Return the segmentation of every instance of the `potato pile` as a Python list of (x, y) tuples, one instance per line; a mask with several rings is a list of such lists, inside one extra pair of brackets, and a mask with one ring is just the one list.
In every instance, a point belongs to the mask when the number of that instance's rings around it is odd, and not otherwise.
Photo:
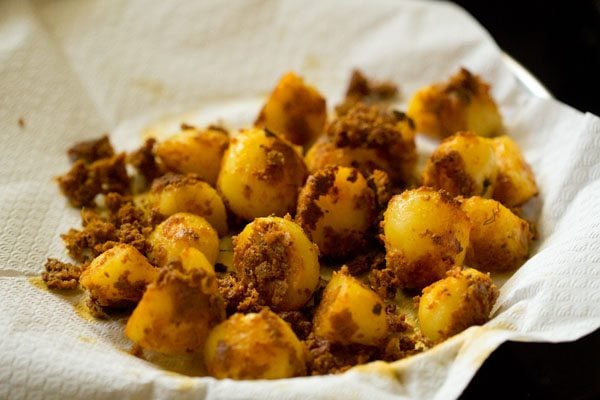
[[(533, 175), (516, 142), (503, 134), (502, 120), (487, 83), (463, 68), (446, 83), (434, 84), (415, 93), (406, 114), (389, 107), (398, 90), (392, 84), (370, 81), (355, 70), (344, 103), (328, 118), (325, 97), (292, 72), (283, 76), (264, 105), (252, 126), (230, 135), (222, 126), (202, 129), (183, 124), (181, 131), (160, 143), (150, 140), (136, 153), (116, 156), (106, 139), (80, 144), (69, 153), (75, 161), (72, 170), (58, 180), (62, 191), (74, 205), (82, 206), (83, 230), (72, 229), (63, 236), (69, 252), (80, 263), (79, 267), (53, 260), (44, 277), (51, 287), (61, 280), (77, 280), (88, 293), (91, 308), (106, 318), (115, 308), (132, 310), (124, 332), (141, 350), (170, 354), (201, 353), (208, 374), (217, 378), (270, 379), (344, 371), (354, 365), (378, 359), (392, 361), (419, 351), (488, 319), (499, 293), (489, 273), (516, 269), (528, 259), (533, 229), (520, 215), (520, 207), (539, 193)], [(418, 171), (415, 138), (419, 132), (442, 140), (422, 171)], [(415, 297), (414, 322), (398, 311), (398, 298)], [(136, 167), (140, 175), (128, 182), (123, 163)], [(94, 148), (102, 144), (103, 156)]]

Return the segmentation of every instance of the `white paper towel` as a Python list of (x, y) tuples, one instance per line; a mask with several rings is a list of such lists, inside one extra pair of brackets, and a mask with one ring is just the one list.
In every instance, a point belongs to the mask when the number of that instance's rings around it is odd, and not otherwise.
[[(600, 327), (600, 119), (581, 113), (555, 101), (535, 98), (522, 88), (501, 61), (500, 51), (481, 27), (456, 6), (436, 2), (362, 1), (239, 1), (168, 2), (126, 1), (14, 1), (0, 3), (0, 171), (0, 398), (76, 398), (99, 399), (130, 398), (252, 398), (275, 399), (332, 398), (456, 398), (486, 358), (504, 340), (568, 341), (576, 339)], [(462, 64), (491, 82), (510, 134), (520, 143), (535, 172), (541, 193), (537, 204), (540, 238), (533, 257), (503, 286), (492, 320), (483, 327), (474, 327), (423, 354), (390, 364), (378, 363), (359, 367), (342, 375), (273, 381), (237, 382), (185, 376), (173, 372), (195, 360), (156, 360), (170, 371), (127, 354), (128, 343), (122, 332), (123, 319), (107, 322), (85, 320), (77, 310), (78, 296), (57, 296), (34, 285), (29, 278), (39, 274), (47, 256), (66, 258), (58, 234), (79, 223), (78, 211), (69, 208), (51, 179), (69, 169), (65, 151), (74, 142), (109, 132), (118, 149), (131, 149), (140, 144), (142, 131), (166, 132), (174, 127), (173, 118), (160, 119), (186, 112), (175, 121), (206, 123), (222, 120), (233, 126), (249, 125), (267, 93), (284, 72), (295, 69), (325, 94), (331, 106), (341, 97), (351, 70), (360, 66), (368, 75), (400, 83), (404, 102), (419, 86), (448, 78)]]

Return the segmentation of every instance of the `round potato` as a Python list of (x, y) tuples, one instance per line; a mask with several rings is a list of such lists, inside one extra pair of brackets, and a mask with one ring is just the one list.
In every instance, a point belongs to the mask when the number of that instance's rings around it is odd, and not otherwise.
[(268, 305), (279, 310), (296, 310), (303, 306), (311, 297), (319, 282), (319, 275), (318, 248), (308, 238), (300, 226), (288, 219), (276, 217), (266, 217), (256, 219), (245, 227), (243, 231), (234, 239), (234, 246), (233, 263), (238, 275), (245, 284), (253, 284), (259, 293), (262, 301)]
[(283, 216), (289, 212), (295, 212), (298, 190), (304, 183), (307, 173), (303, 160), (298, 151), (290, 143), (267, 131), (255, 128), (251, 130), (241, 132), (236, 138), (232, 139), (231, 144), (225, 154), (221, 171), (218, 179), (217, 188), (231, 211), (240, 218), (247, 220), (272, 215)]
[(497, 288), (489, 276), (471, 268), (463, 270), (457, 268), (449, 273), (448, 277), (432, 284), (424, 289), (419, 301), (418, 316), (422, 333), (433, 342), (438, 342), (458, 333), (471, 326), (485, 323), (489, 318), (490, 313), (499, 293)]
[(461, 132), (444, 140), (432, 154), (426, 165), (423, 175), (423, 185), (446, 190), (452, 195), (491, 197), (495, 187), (498, 173), (498, 165), (494, 151), (489, 139), (483, 138), (468, 132)]
[(472, 225), (470, 235), (469, 244), (464, 264), (484, 271), (502, 271), (517, 268), (528, 258), (529, 247), (532, 236), (527, 222), (516, 215), (497, 201), (475, 196), (462, 201), (461, 207), (470, 220)]
[(215, 327), (210, 333), (205, 345), (204, 356), (206, 366), (210, 375), (220, 379), (226, 378), (237, 379), (274, 379), (301, 376), (306, 373), (305, 356), (305, 351), (302, 344), (285, 321), (268, 309), (263, 309), (260, 313), (240, 314), (234, 314), (229, 319)]
[(377, 213), (376, 193), (369, 186), (367, 181), (362, 174), (354, 168), (336, 166), (326, 168), (317, 172), (309, 177), (306, 184), (300, 192), (296, 217), (297, 222), (317, 245), (322, 255), (340, 258), (348, 257), (364, 250), (370, 241), (366, 234), (374, 224)]
[(387, 267), (396, 275), (397, 285), (403, 288), (422, 288), (439, 279), (443, 278), (448, 270), (463, 263), (469, 239), (470, 223), (466, 215), (460, 208), (460, 204), (445, 192), (423, 187), (418, 189), (406, 191), (399, 195), (392, 197), (384, 214), (383, 227)]
[(199, 130), (192, 127), (184, 126), (182, 131), (157, 144), (155, 153), (167, 170), (183, 174), (193, 173), (203, 180), (214, 186), (216, 183), (220, 168), (223, 155), (229, 144), (229, 139), (226, 131), (214, 127), (210, 127), (205, 130)]
[(164, 266), (169, 263), (175, 261), (180, 261), (180, 256), (183, 250), (189, 247), (193, 247), (201, 251), (212, 266), (216, 262), (219, 252), (219, 240), (218, 235), (214, 228), (203, 218), (197, 215), (186, 213), (175, 213), (157, 226), (149, 236), (148, 241), (153, 248), (148, 255), (151, 261), (159, 266)]
[(157, 213), (164, 217), (167, 217), (180, 212), (186, 212), (204, 217), (217, 231), (221, 236), (225, 235), (228, 229), (227, 224), (227, 216), (224, 204), (216, 190), (207, 183), (203, 181), (196, 175), (192, 174), (182, 175), (169, 173), (159, 178), (153, 182), (150, 192), (145, 196), (144, 201), (149, 211)]

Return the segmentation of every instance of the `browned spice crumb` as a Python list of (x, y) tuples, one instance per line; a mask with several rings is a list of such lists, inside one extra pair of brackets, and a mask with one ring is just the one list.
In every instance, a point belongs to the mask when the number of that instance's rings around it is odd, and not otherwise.
[(359, 70), (353, 70), (350, 81), (346, 92), (344, 101), (335, 108), (338, 115), (343, 115), (347, 113), (350, 108), (359, 102), (370, 104), (386, 101), (397, 97), (399, 91), (397, 85), (389, 81), (375, 81), (367, 79), (365, 75)]
[(313, 327), (312, 320), (312, 315), (304, 311), (286, 311), (282, 312), (279, 312), (278, 315), (291, 326), (294, 332), (300, 340), (306, 340), (311, 332)]
[(22, 117), (21, 116), (18, 120), (18, 124), (20, 128), (24, 128), (26, 125), (25, 119)]
[(84, 270), (86, 266), (66, 263), (53, 258), (48, 258), (45, 267), (45, 272), (42, 273), (42, 279), (50, 289), (75, 289), (78, 287), (80, 275)]
[(115, 154), (114, 149), (107, 135), (103, 135), (101, 138), (81, 142), (76, 144), (69, 149), (67, 153), (72, 163), (80, 160), (87, 164), (90, 164), (95, 161), (105, 158), (110, 158)]
[(388, 268), (384, 268), (382, 269), (373, 269), (369, 274), (368, 278), (370, 287), (376, 292), (383, 298), (391, 299), (395, 296), (399, 283), (398, 279), (394, 271)]
[(148, 138), (141, 147), (128, 155), (127, 160), (137, 171), (140, 174), (145, 178), (147, 185), (155, 179), (165, 173), (164, 171), (155, 158), (154, 149), (156, 142), (155, 138)]
[(363, 253), (346, 262), (345, 266), (346, 265), (350, 274), (356, 276), (371, 270), (377, 270), (381, 269), (385, 267), (385, 253), (383, 249), (375, 248), (371, 250)]
[(217, 281), (218, 285), (218, 290), (225, 303), (226, 312), (228, 316), (238, 312), (256, 312), (261, 310), (265, 306), (261, 303), (259, 293), (251, 286), (244, 285), (234, 273), (224, 273), (218, 275)]
[(338, 169), (338, 166), (330, 166), (308, 177), (305, 187), (310, 188), (311, 189), (307, 191), (309, 195), (302, 199), (298, 205), (298, 209), (296, 217), (298, 224), (304, 228), (308, 228), (312, 230), (316, 229), (316, 224), (320, 218), (324, 215), (323, 212), (317, 204), (317, 200), (322, 196), (327, 194), (334, 184), (335, 179), (335, 175)]
[(133, 355), (133, 356), (138, 358), (143, 359), (144, 355), (143, 349), (140, 345), (136, 344), (133, 344), (129, 351), (129, 354)]
[(92, 316), (98, 319), (109, 319), (110, 317), (109, 315), (104, 308), (91, 298), (87, 298), (85, 302), (86, 305)]

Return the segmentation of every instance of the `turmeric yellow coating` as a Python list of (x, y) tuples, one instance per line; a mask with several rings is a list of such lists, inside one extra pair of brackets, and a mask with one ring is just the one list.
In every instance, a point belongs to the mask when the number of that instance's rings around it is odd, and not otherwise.
[(491, 197), (495, 189), (498, 173), (498, 161), (490, 140), (476, 135), (470, 132), (461, 132), (444, 140), (432, 154), (427, 163), (423, 175), (423, 185), (445, 190), (452, 195)]
[(266, 129), (282, 136), (293, 144), (309, 147), (323, 131), (327, 116), (325, 99), (315, 88), (306, 84), (301, 77), (292, 72), (288, 72), (280, 80), (260, 112), (255, 122), (255, 126)]
[(360, 171), (354, 168), (336, 166), (323, 169), (310, 176), (300, 193), (298, 201), (297, 222), (318, 246), (321, 254), (340, 258), (347, 257), (360, 252), (366, 248), (369, 243), (368, 232), (373, 225), (377, 214), (376, 194)]
[(139, 301), (147, 285), (156, 279), (158, 272), (138, 250), (131, 245), (119, 244), (96, 257), (82, 274), (80, 278), (80, 283), (89, 293), (91, 299), (99, 305), (104, 306), (116, 306), (125, 305)]
[(433, 342), (438, 342), (458, 333), (471, 326), (485, 323), (489, 318), (490, 313), (499, 293), (497, 288), (489, 276), (476, 270), (468, 268), (464, 270), (457, 268), (449, 273), (448, 277), (438, 281), (423, 289), (418, 308), (418, 316), (422, 334)]
[(360, 344), (374, 346), (380, 345), (388, 335), (389, 329), (385, 311), (385, 305), (382, 299), (374, 292), (348, 273), (347, 269), (343, 268), (340, 272), (334, 272), (323, 293), (322, 298), (314, 317), (314, 332), (317, 337), (339, 344)]
[(125, 330), (127, 337), (143, 348), (169, 354), (182, 354), (202, 351), (210, 330), (226, 317), (224, 304), (217, 291), (217, 281), (211, 265), (199, 250), (187, 247), (180, 255), (181, 261), (173, 263), (162, 269), (157, 281), (149, 285), (141, 300), (128, 320)]
[(303, 346), (287, 323), (274, 313), (266, 308), (259, 313), (242, 314), (236, 313), (224, 322), (218, 325), (211, 331), (204, 348), (204, 358), (206, 366), (210, 375), (220, 379), (226, 378), (237, 379), (271, 379), (286, 378), (304, 375), (306, 371), (306, 356)]
[(461, 207), (471, 221), (471, 229), (469, 243), (465, 261), (465, 265), (485, 271), (497, 270), (502, 271), (517, 268), (529, 257), (529, 246), (532, 236), (528, 223), (497, 201), (478, 197), (472, 197), (462, 201)]
[(222, 167), (218, 179), (217, 188), (230, 210), (239, 217), (246, 220), (251, 220), (257, 217), (264, 217), (273, 214), (281, 217), (290, 212), (295, 212), (298, 190), (304, 183), (307, 173), (304, 162), (298, 150), (291, 144), (285, 140), (273, 134), (258, 128), (249, 130), (240, 132), (238, 136), (232, 139), (230, 146), (225, 154)]
[(422, 187), (418, 189), (406, 191), (399, 195), (392, 197), (384, 214), (383, 227), (383, 237), (386, 249), (386, 265), (396, 275), (398, 287), (406, 288), (421, 288), (444, 277), (448, 270), (463, 263), (468, 243), (471, 226), (469, 220), (456, 201), (444, 191), (438, 191), (430, 188)]
[(490, 93), (490, 86), (479, 77), (462, 68), (445, 83), (434, 84), (423, 88), (416, 92), (409, 104), (408, 114), (415, 122), (417, 131), (436, 137), (444, 138), (454, 134), (459, 131), (471, 131), (479, 135), (487, 137), (501, 134), (503, 129), (501, 116), (497, 106)]
[(190, 213), (175, 213), (157, 226), (149, 236), (148, 241), (152, 247), (149, 257), (157, 266), (164, 266), (170, 262), (179, 261), (182, 251), (189, 247), (193, 247), (201, 251), (207, 259), (209, 263), (214, 265), (217, 259), (219, 252), (219, 239), (216, 231), (204, 218)]
[(199, 130), (195, 128), (184, 126), (182, 130), (163, 141), (157, 144), (155, 153), (158, 158), (166, 168), (168, 170), (182, 174), (193, 173), (211, 185), (215, 185), (220, 168), (223, 155), (229, 143), (229, 139), (227, 133), (220, 129), (210, 127), (205, 130)]

